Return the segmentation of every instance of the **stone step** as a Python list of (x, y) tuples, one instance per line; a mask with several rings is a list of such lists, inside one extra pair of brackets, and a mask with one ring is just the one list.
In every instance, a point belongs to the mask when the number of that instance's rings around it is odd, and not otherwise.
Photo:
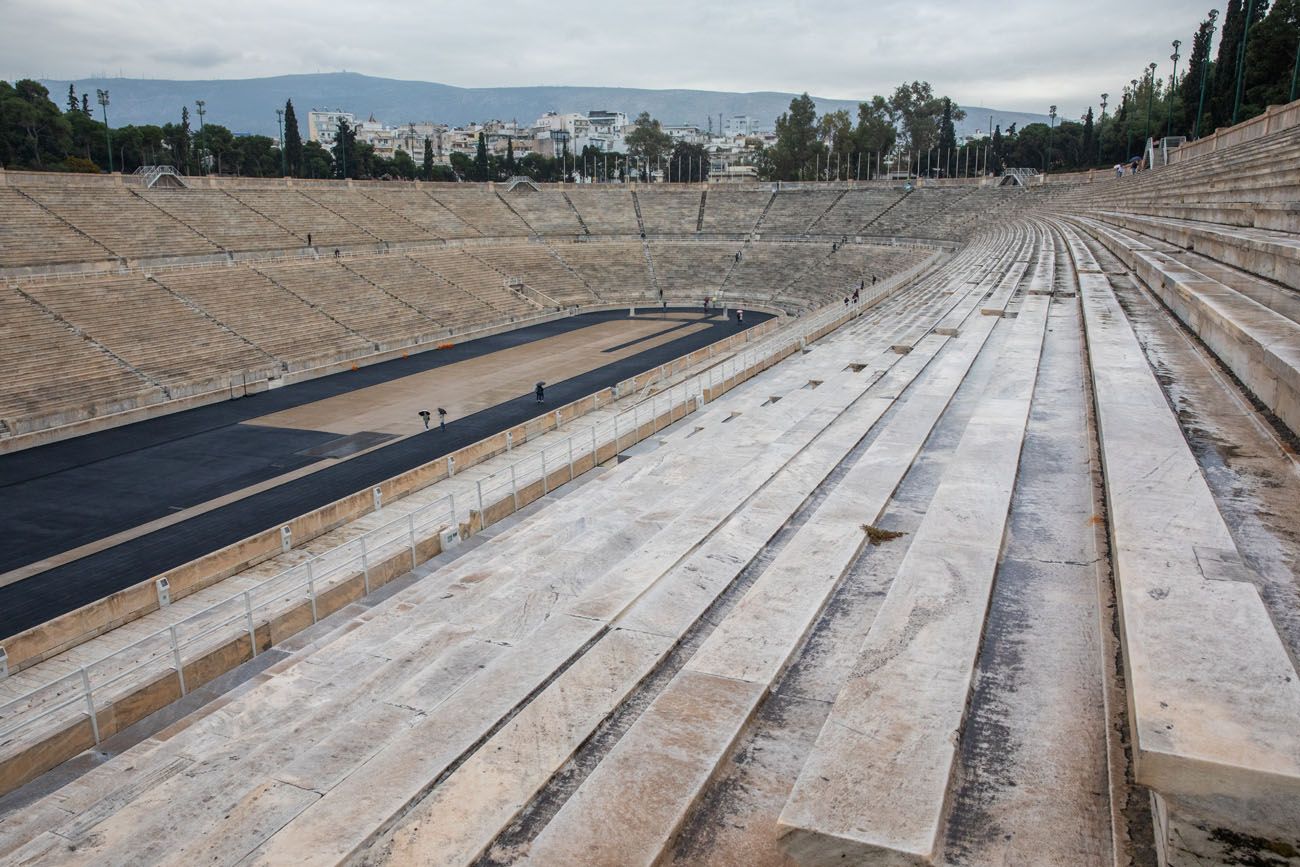
[[(864, 542), (861, 524), (874, 522), (994, 327), (994, 319), (972, 324), (960, 340), (927, 339), (929, 354), (948, 342), (948, 351), (931, 364), (895, 417), (712, 634), (595, 771), (583, 783), (531, 845), (529, 863), (652, 864), (660, 857), (738, 734), (804, 636), (818, 610)], [(668, 710), (689, 702), (701, 690), (726, 695), (725, 715), (702, 708), (709, 729), (684, 757)], [(670, 593), (651, 593), (619, 623), (638, 629), (657, 629), (674, 598)], [(618, 794), (626, 789), (647, 792), (646, 797), (631, 803)], [(886, 394), (903, 385), (886, 383)]]
[(1151, 249), (1121, 232), (1101, 230), (1095, 223), (1086, 223), (1091, 232), (1136, 273), (1151, 290), (1227, 365), (1243, 384), (1292, 431), (1300, 431), (1300, 323), (1239, 292), (1233, 286), (1197, 271), (1194, 264), (1174, 258), (1180, 254)]
[(1263, 278), (1276, 281), (1293, 289), (1300, 289), (1300, 239), (1293, 234), (1263, 229), (1220, 225), (1173, 218), (1117, 213), (1103, 210), (1099, 215), (1102, 219), (1199, 253)]
[[(683, 562), (652, 583), (629, 580), (627, 575), (612, 575), (569, 612), (578, 616), (608, 618), (615, 615), (615, 628), (636, 635), (661, 637), (669, 648), (695, 622), (785, 522), (891, 401), (866, 399), (856, 402), (837, 423), (750, 500), (741, 512)], [(399, 826), (392, 848), (393, 859), (413, 858), (423, 863), (464, 863), (479, 854), (568, 758), (568, 753), (550, 753), (554, 763), (543, 765), (531, 761), (539, 749), (530, 737), (522, 741), (508, 728), (492, 738)], [(654, 669), (659, 657), (645, 658), (641, 667), (624, 671), (625, 681), (609, 683), (598, 713), (590, 713), (574, 738), (580, 741), (618, 704), (624, 694)], [(567, 672), (540, 696), (538, 701), (559, 703), (566, 694)], [(893, 367), (911, 366), (911, 378), (923, 367), (922, 354), (934, 355), (935, 346)], [(467, 799), (478, 805), (473, 820), (456, 819)], [(555, 725), (567, 727), (575, 723), (561, 718)], [(482, 789), (493, 794), (485, 800), (478, 798)]]
[(1178, 857), (1216, 862), (1228, 858), (1224, 841), (1242, 833), (1295, 848), (1300, 824), (1300, 678), (1242, 561), (1208, 486), (1109, 282), (1073, 229), (1064, 230), (1078, 268), (1111, 533), (1112, 559), (1119, 607), (1136, 781), (1154, 791), (1158, 844)]
[(992, 381), (985, 390), (871, 628), (852, 676), (841, 690), (781, 814), (779, 832), (783, 849), (800, 864), (861, 863), (866, 860), (933, 862), (941, 840), (944, 806), (957, 758), (957, 739), (962, 728), (1029, 413), (1050, 298), (1028, 297), (999, 357)]

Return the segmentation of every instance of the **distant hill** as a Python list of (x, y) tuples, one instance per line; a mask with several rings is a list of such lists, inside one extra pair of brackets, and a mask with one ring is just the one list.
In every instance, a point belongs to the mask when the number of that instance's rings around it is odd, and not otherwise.
[[(423, 120), (459, 124), (491, 119), (512, 120), (529, 123), (547, 111), (582, 112), (593, 109), (620, 110), (632, 117), (645, 110), (666, 123), (692, 123), (706, 128), (710, 116), (750, 115), (769, 130), (796, 94), (773, 92), (738, 93), (690, 90), (656, 90), (604, 87), (531, 87), (463, 88), (438, 83), (385, 79), (353, 73), (325, 73), (249, 79), (192, 81), (115, 78), (74, 80), (78, 94), (101, 88), (110, 90), (109, 120), (114, 125), (177, 122), (183, 104), (193, 111), (196, 98), (206, 100), (207, 119), (238, 132), (277, 135), (276, 109), (292, 97), (305, 137), (307, 111), (312, 108), (338, 108), (391, 124)], [(968, 117), (957, 129), (960, 135), (987, 127), (989, 114), (1005, 129), (1011, 123), (1047, 122), (1047, 116), (966, 106)], [(844, 108), (855, 113), (857, 102), (816, 98), (819, 114)], [(56, 103), (63, 104), (68, 80), (43, 80)]]

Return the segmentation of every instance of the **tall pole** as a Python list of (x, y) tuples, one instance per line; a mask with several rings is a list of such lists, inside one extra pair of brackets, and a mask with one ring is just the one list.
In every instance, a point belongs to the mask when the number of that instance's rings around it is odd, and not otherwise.
[(282, 171), (282, 177), (287, 177), (287, 169), (285, 149), (284, 128), (284, 123), (283, 125), (285, 109), (276, 109), (279, 128), (279, 147), (281, 155)]
[(1153, 62), (1148, 65), (1148, 109), (1146, 123), (1146, 129), (1144, 137), (1144, 151), (1146, 146), (1146, 142), (1150, 142), (1151, 129), (1152, 111), (1154, 88), (1154, 74), (1157, 67), (1157, 63)]
[(102, 109), (106, 133), (107, 151), (110, 174), (114, 172), (111, 147), (111, 132), (107, 116), (107, 107), (109, 103), (109, 90), (97, 89), (97, 99)]
[[(1128, 145), (1125, 158), (1126, 160), (1132, 156), (1132, 148), (1131, 144), (1133, 124), (1131, 118), (1126, 117), (1129, 121), (1126, 125), (1128, 133)], [(1137, 91), (1138, 79), (1131, 80), (1132, 96), (1132, 101), (1135, 105), (1137, 97)], [(1129, 102), (1126, 98), (1125, 103)]]
[(206, 143), (204, 133), (205, 100), (196, 100), (197, 112), (199, 116), (200, 126), (199, 141), (200, 139), (200, 154), (199, 163), (200, 175), (204, 175), (204, 156)]
[[(1215, 8), (1209, 11), (1210, 30), (1205, 47), (1205, 57), (1201, 73), (1201, 83), (1197, 114), (1194, 125), (1193, 139), (1199, 138), (1199, 127), (1203, 113), (1204, 102), (1210, 62), (1209, 49), (1213, 39), (1215, 22), (1219, 13)], [(1300, 58), (1300, 50), (1298, 50), (1298, 58)]]
[(1052, 142), (1054, 129), (1054, 121), (1057, 114), (1057, 106), (1054, 104), (1049, 107), (1049, 135), (1045, 167), (1043, 172), (1047, 173), (1050, 169), (1051, 162), (1050, 162), (1052, 146)]
[(1300, 74), (1300, 40), (1298, 40), (1295, 61), (1293, 67), (1293, 73), (1290, 90), (1289, 101), (1295, 101), (1297, 90), (1297, 79)]
[(1171, 76), (1171, 81), (1168, 99), (1168, 112), (1166, 138), (1172, 136), (1173, 102), (1173, 96), (1177, 78), (1176, 79), (1177, 63), (1180, 57), (1179, 50), (1181, 44), (1180, 40), (1175, 39), (1172, 43), (1173, 49), (1171, 56), (1173, 63), (1173, 70)]
[(1098, 164), (1102, 164), (1102, 143), (1101, 128), (1106, 116), (1107, 100), (1110, 94), (1106, 93), (1102, 93), (1100, 102), (1101, 108), (1101, 116), (1095, 132), (1098, 144), (1098, 153), (1097, 160)]
[(1237, 63), (1235, 92), (1232, 125), (1236, 125), (1238, 121), (1241, 100), (1243, 95), (1245, 62), (1249, 32), (1253, 13), (1254, 0), (1248, 0), (1246, 15), (1244, 21), (1242, 38), (1239, 47)]

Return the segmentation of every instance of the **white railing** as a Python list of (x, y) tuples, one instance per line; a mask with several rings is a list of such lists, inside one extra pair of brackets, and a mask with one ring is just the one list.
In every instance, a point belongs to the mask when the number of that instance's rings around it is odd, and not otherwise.
[[(454, 494), (450, 494), (281, 572), (243, 592), (220, 602), (0, 706), (0, 751), (20, 733), (62, 713), (66, 723), (77, 724), (88, 716), (96, 744), (101, 741), (97, 713), (130, 690), (112, 688), (133, 676), (136, 683), (150, 684), (175, 676), (181, 696), (188, 692), (185, 667), (221, 646), (248, 635), (254, 657), (258, 652), (257, 628), (302, 603), (310, 606), (313, 622), (317, 622), (320, 594), (360, 575), (369, 594), (371, 568), (409, 551), (412, 569), (418, 564), (418, 546), (451, 526), (459, 533), (460, 520)], [(575, 462), (598, 453), (602, 446), (613, 445), (615, 453), (639, 441), (638, 432), (649, 422), (653, 432), (673, 423), (672, 411), (685, 406), (688, 414), (703, 406), (706, 394), (753, 367), (806, 342), (809, 335), (850, 312), (837, 303), (822, 309), (723, 361), (620, 412), (473, 481), (473, 508), (483, 524), (491, 508), (511, 499), (510, 514), (520, 507), (520, 490), (540, 480), (544, 494), (550, 491), (550, 477), (567, 466), (560, 483), (573, 479)], [(863, 300), (869, 305), (891, 290), (898, 279), (886, 280)], [(437, 459), (449, 462), (449, 480), (458, 475), (449, 458)]]

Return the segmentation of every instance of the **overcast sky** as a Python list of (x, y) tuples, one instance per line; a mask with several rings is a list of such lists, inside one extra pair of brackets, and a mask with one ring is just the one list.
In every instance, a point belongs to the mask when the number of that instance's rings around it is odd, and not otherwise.
[(922, 79), (962, 104), (1043, 113), (1054, 102), (1064, 117), (1077, 117), (1105, 91), (1115, 94), (1151, 60), (1168, 76), (1172, 39), (1183, 40), (1183, 66), (1192, 35), (1214, 0), (1152, 0), (1138, 7), (1120, 0), (1096, 0), (1088, 4), (1019, 0), (1002, 3), (805, 0), (750, 0), (726, 4), (679, 0), (631, 4), (574, 0), (557, 4), (520, 0), (450, 3), (445, 0), (384, 0), (376, 3), (286, 0), (231, 0), (166, 4), (128, 0), (0, 0), (0, 77), (69, 79), (100, 75), (188, 79), (233, 78), (347, 70), (371, 75), (467, 86), (577, 85), (808, 92), (821, 97), (855, 99), (888, 92), (901, 80)]

